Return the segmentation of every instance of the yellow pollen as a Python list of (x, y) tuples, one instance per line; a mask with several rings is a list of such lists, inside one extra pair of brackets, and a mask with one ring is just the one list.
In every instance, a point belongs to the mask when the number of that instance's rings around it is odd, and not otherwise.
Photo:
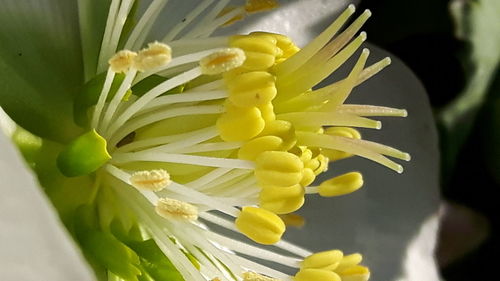
[(135, 67), (140, 71), (144, 71), (162, 66), (167, 64), (171, 61), (172, 57), (172, 53), (171, 49), (168, 45), (158, 42), (148, 43), (148, 47), (140, 51), (135, 59)]
[(244, 63), (245, 59), (246, 59), (245, 54), (241, 49), (235, 48), (225, 48), (209, 55), (200, 60), (200, 64), (203, 74), (209, 75), (213, 75), (220, 74), (240, 66)]
[(254, 272), (250, 272), (248, 271), (243, 273), (243, 281), (280, 281), (279, 279), (268, 277)]
[(248, 0), (246, 1), (245, 10), (249, 13), (251, 13), (264, 11), (272, 9), (277, 8), (279, 5), (278, 1), (274, 0)]
[(133, 186), (138, 189), (154, 191), (159, 191), (165, 188), (171, 183), (170, 176), (165, 170), (151, 170), (149, 171), (139, 171), (132, 174), (130, 178), (130, 181)]
[(240, 232), (252, 240), (258, 243), (268, 245), (274, 244), (280, 240), (286, 228), (284, 223), (279, 216), (271, 212), (261, 208), (247, 206), (243, 208), (240, 214), (235, 221), (236, 226)]
[(165, 218), (170, 219), (183, 219), (192, 221), (197, 220), (198, 216), (198, 211), (197, 207), (188, 203), (173, 199), (169, 198), (160, 198), (157, 203), (156, 210), (157, 214)]
[(137, 53), (127, 50), (123, 50), (118, 52), (108, 61), (108, 62), (112, 71), (117, 73), (124, 72), (128, 71), (132, 66), (134, 63), (134, 59), (137, 55)]

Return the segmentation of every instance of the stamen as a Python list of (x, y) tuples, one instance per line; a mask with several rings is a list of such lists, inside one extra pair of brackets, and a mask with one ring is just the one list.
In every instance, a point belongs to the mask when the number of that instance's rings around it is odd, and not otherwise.
[(164, 37), (162, 41), (165, 42), (169, 42), (175, 39), (176, 36), (188, 25), (200, 14), (210, 5), (211, 5), (214, 0), (207, 0), (203, 1), (199, 4), (186, 15), (181, 22), (180, 22), (169, 31)]
[(331, 39), (340, 29), (347, 21), (351, 15), (355, 12), (355, 6), (351, 4), (346, 9), (333, 23), (311, 42), (305, 47), (296, 54), (287, 60), (280, 64), (276, 66), (275, 70), (277, 75), (285, 75), (294, 71), (304, 63), (307, 61), (331, 40)]
[(200, 60), (200, 65), (202, 73), (206, 75), (216, 75), (228, 71), (237, 67), (241, 66), (246, 59), (245, 54), (241, 49), (237, 48), (227, 48), (216, 52)]
[(360, 116), (382, 116), (403, 117), (407, 117), (407, 111), (404, 109), (399, 109), (386, 107), (367, 105), (343, 104), (338, 107), (337, 112), (342, 114), (345, 113), (350, 114), (354, 114)]
[(130, 181), (133, 186), (139, 189), (154, 191), (159, 191), (167, 187), (171, 183), (170, 176), (165, 170), (152, 170), (150, 171), (139, 171), (132, 174), (130, 178)]
[(98, 101), (95, 107), (94, 112), (92, 116), (91, 127), (92, 128), (96, 129), (98, 125), (103, 108), (108, 95), (111, 88), (111, 86), (115, 76), (115, 71), (111, 70), (113, 69), (108, 69), (104, 84), (100, 94), (99, 97)]
[(134, 60), (137, 55), (137, 53), (127, 50), (122, 50), (117, 53), (111, 58), (110, 58), (108, 62), (112, 71), (116, 73), (124, 73), (126, 72), (133, 66)]
[(167, 198), (160, 198), (157, 205), (155, 209), (158, 214), (163, 217), (167, 219), (183, 219), (193, 221), (197, 220), (198, 216), (198, 209), (193, 205), (178, 200)]
[(318, 188), (318, 192), (321, 196), (326, 197), (330, 197), (343, 195), (351, 193), (357, 190), (363, 186), (363, 178), (360, 172), (350, 172), (333, 178), (329, 180), (322, 182)]
[[(381, 164), (399, 173), (403, 173), (403, 167), (375, 151), (373, 151), (373, 145), (364, 146), (369, 142), (336, 136), (325, 135), (303, 132), (297, 132), (298, 142), (302, 145), (338, 150), (346, 152), (366, 158)], [(405, 157), (409, 157), (409, 155), (404, 155)]]
[[(149, 114), (135, 118), (129, 121), (126, 125), (121, 128), (112, 136), (110, 141), (111, 145), (115, 145), (122, 139), (129, 134), (133, 132), (138, 129), (161, 120), (180, 116), (195, 115), (218, 114), (222, 113), (224, 109), (222, 105), (201, 105), (199, 106), (193, 106), (174, 108)], [(115, 126), (113, 126), (107, 131), (111, 131)], [(108, 132), (108, 136), (112, 133)], [(118, 120), (117, 121), (113, 124), (117, 124)], [(130, 109), (133, 105), (132, 106), (127, 109)]]
[(183, 38), (193, 38), (198, 37), (198, 36), (201, 32), (201, 30), (203, 30), (214, 21), (214, 20), (227, 5), (230, 1), (231, 0), (220, 0), (216, 2), (216, 4), (212, 9), (212, 10), (208, 12), (204, 18), (199, 21), (198, 22), (195, 27), (194, 27), (188, 32), (184, 35), (183, 34)]
[(125, 49), (133, 49), (135, 50), (140, 48), (158, 16), (168, 1), (169, 0), (154, 0), (149, 6), (147, 10), (144, 13), (139, 21), (135, 26), (128, 39), (125, 45)]
[[(108, 129), (108, 135), (111, 135), (118, 129), (131, 117), (141, 109), (148, 103), (155, 98), (159, 96), (169, 90), (185, 83), (192, 80), (202, 74), (200, 68), (195, 68), (191, 70), (178, 75), (158, 85), (137, 100), (124, 111)], [(128, 132), (115, 142), (117, 142), (126, 135), (131, 132)]]
[(134, 153), (117, 153), (113, 156), (112, 163), (118, 164), (122, 163), (142, 161), (164, 162), (186, 164), (211, 167), (220, 167), (244, 169), (254, 169), (254, 163), (250, 161), (235, 159), (230, 159), (213, 157), (179, 154), (161, 153), (155, 152), (151, 153), (147, 152), (136, 152)]
[(148, 47), (140, 51), (135, 59), (135, 65), (136, 69), (143, 72), (147, 70), (157, 68), (168, 64), (172, 59), (172, 53), (171, 49), (168, 45), (158, 42), (148, 43)]
[(277, 116), (280, 120), (285, 120), (290, 122), (299, 127), (302, 126), (347, 126), (367, 128), (377, 129), (381, 129), (382, 125), (380, 121), (370, 119), (347, 113), (340, 113), (335, 111), (333, 112), (301, 112), (289, 113), (281, 114)]
[(250, 207), (243, 207), (242, 211), (235, 221), (235, 225), (240, 232), (255, 242), (266, 245), (274, 244), (280, 240), (285, 231), (286, 227), (282, 220), (275, 214), (262, 208)]

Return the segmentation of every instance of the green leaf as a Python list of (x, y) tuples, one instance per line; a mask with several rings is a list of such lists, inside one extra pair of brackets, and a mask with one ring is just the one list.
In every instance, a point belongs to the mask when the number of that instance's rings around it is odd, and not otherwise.
[(0, 105), (11, 118), (25, 129), (39, 136), (58, 141), (67, 141), (80, 131), (72, 122), (72, 101), (78, 87), (82, 81), (82, 63), (78, 25), (78, 20), (76, 2), (63, 0), (29, 0), (23, 1), (7, 0), (2, 2), (0, 13)]

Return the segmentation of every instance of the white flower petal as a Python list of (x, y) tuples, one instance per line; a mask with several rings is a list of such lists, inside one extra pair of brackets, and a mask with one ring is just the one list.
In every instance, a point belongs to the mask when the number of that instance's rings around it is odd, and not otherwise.
[(45, 280), (58, 281), (77, 280), (81, 281), (94, 280), (93, 276), (70, 237), (65, 231), (57, 215), (35, 180), (32, 174), (28, 172), (18, 153), (6, 137), (0, 132), (0, 147), (2, 154), (0, 161), (0, 177), (2, 181), (0, 185), (0, 243), (0, 275), (2, 280), (9, 281), (19, 280), (28, 281), (36, 281)]

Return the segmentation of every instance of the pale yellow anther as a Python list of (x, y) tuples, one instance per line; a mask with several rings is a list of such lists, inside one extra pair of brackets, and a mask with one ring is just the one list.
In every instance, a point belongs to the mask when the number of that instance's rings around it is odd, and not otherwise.
[(260, 134), (260, 136), (274, 135), (280, 137), (283, 141), (283, 150), (288, 150), (292, 148), (296, 143), (295, 129), (291, 123), (287, 121), (281, 120), (273, 120), (275, 121), (266, 122), (263, 130)]
[(299, 183), (302, 179), (302, 171), (304, 167), (302, 162), (299, 157), (291, 153), (282, 151), (267, 151), (260, 154), (256, 159), (256, 167), (254, 173), (260, 186), (274, 185), (275, 186), (291, 186)]
[(226, 84), (228, 88), (229, 96), (230, 101), (237, 106), (244, 107), (251, 107), (264, 105), (269, 103), (273, 100), (277, 93), (275, 85), (275, 77), (267, 72), (261, 71), (254, 71), (241, 74), (231, 79), (226, 79)]
[(171, 49), (168, 45), (158, 42), (152, 42), (154, 43), (149, 43), (147, 48), (142, 49), (134, 59), (135, 64), (135, 68), (140, 71), (144, 71), (162, 66), (167, 64), (171, 61), (172, 57), (172, 53)]
[(272, 151), (281, 150), (282, 145), (284, 140), (276, 136), (263, 136), (261, 137), (257, 137), (247, 142), (239, 149), (238, 154), (238, 158), (246, 160), (255, 160), (262, 152), (267, 151)]
[(265, 209), (254, 207), (243, 207), (242, 211), (235, 221), (236, 226), (240, 232), (252, 240), (258, 243), (268, 245), (274, 244), (280, 240), (286, 228), (284, 223), (279, 216)]
[(280, 54), (280, 50), (276, 45), (276, 41), (273, 37), (265, 36), (259, 36), (248, 35), (244, 36), (235, 36), (231, 37), (229, 45), (232, 47), (240, 48), (245, 51), (246, 59), (244, 63), (243, 62), (242, 68), (249, 70), (266, 70), (275, 64), (276, 56)]
[(350, 267), (342, 271), (337, 271), (340, 276), (341, 276), (342, 280), (343, 281), (365, 281), (369, 280), (370, 276), (370, 271), (367, 267), (358, 265), (357, 265)]
[(131, 175), (129, 180), (132, 185), (133, 186), (138, 189), (154, 191), (159, 191), (165, 188), (171, 183), (170, 176), (167, 171), (160, 169), (157, 170), (141, 171), (136, 172)]
[(363, 178), (361, 173), (357, 172), (350, 172), (345, 174), (338, 176), (326, 181), (322, 182), (318, 188), (318, 192), (321, 196), (326, 197), (330, 197), (343, 195), (351, 193), (357, 190), (362, 187), (363, 183)]
[(342, 281), (342, 280), (339, 275), (332, 271), (325, 270), (321, 269), (305, 268), (307, 269), (302, 269), (295, 275), (294, 280), (297, 281)]
[(237, 48), (224, 48), (209, 55), (201, 59), (199, 63), (203, 74), (208, 75), (215, 75), (220, 74), (238, 67), (242, 65), (246, 59), (245, 53), (241, 49)]
[(243, 273), (243, 281), (280, 281), (279, 279), (273, 278), (256, 273), (247, 271)]
[(273, 9), (279, 6), (279, 5), (278, 1), (274, 0), (247, 0), (246, 2), (245, 9), (248, 13), (259, 12), (268, 10)]
[(331, 250), (329, 251), (325, 251), (313, 254), (305, 258), (301, 265), (301, 268), (311, 268), (329, 270), (335, 270), (341, 261), (343, 257), (343, 252), (339, 250)]
[(167, 198), (160, 198), (155, 209), (158, 215), (168, 219), (187, 220), (197, 220), (198, 216), (198, 208), (195, 206), (185, 202), (180, 201), (175, 199)]
[(291, 186), (273, 186), (271, 185), (263, 186), (261, 191), (259, 195), (259, 203), (260, 207), (273, 212), (277, 214), (285, 214), (293, 212), (301, 208), (304, 203), (304, 196), (305, 190), (300, 184), (296, 184)]
[(266, 123), (262, 117), (260, 110), (256, 107), (246, 107), (244, 108), (235, 106), (228, 102), (225, 105), (226, 112), (219, 117), (216, 124), (220, 137), (226, 141), (244, 141), (249, 140), (261, 133), (264, 128)]
[(134, 59), (137, 55), (137, 53), (127, 50), (123, 50), (118, 52), (115, 55), (109, 59), (108, 62), (112, 71), (118, 73), (125, 72), (129, 70), (133, 65), (134, 63)]

